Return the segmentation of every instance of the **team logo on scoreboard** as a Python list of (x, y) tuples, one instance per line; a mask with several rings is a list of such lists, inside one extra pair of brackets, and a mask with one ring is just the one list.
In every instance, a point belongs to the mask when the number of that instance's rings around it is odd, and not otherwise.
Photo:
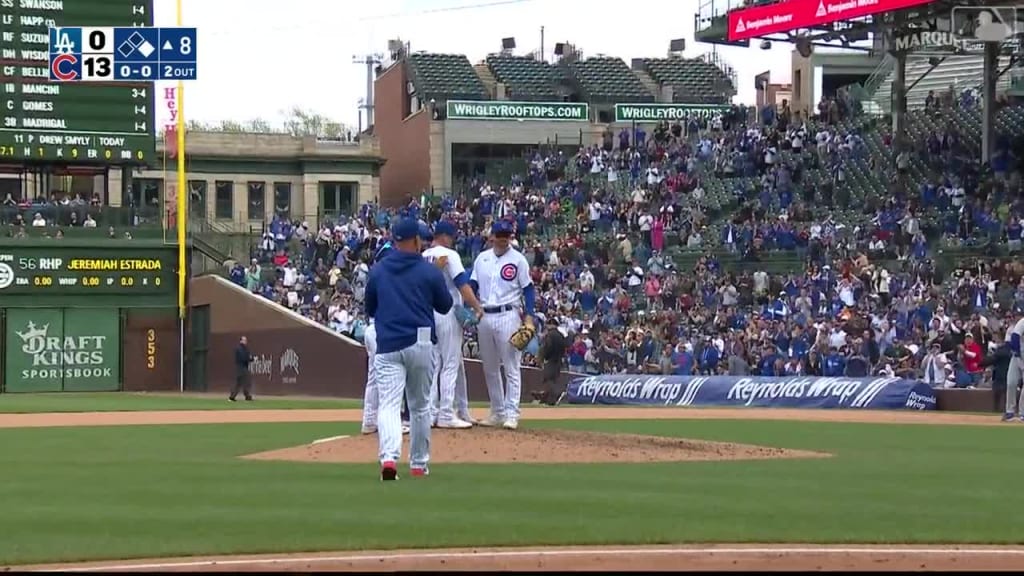
[(62, 81), (71, 81), (77, 79), (79, 75), (77, 68), (78, 62), (78, 58), (73, 54), (64, 53), (54, 56), (51, 61), (50, 68), (51, 75), (57, 80)]
[(10, 287), (15, 282), (15, 275), (13, 270), (10, 265), (0, 262), (0, 290)]

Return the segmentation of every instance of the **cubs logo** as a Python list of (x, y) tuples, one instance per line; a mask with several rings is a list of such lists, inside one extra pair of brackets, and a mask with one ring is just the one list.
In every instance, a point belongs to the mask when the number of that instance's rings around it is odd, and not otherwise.
[(510, 263), (502, 266), (500, 270), (500, 276), (503, 280), (508, 281), (513, 281), (517, 276), (518, 271), (516, 265)]

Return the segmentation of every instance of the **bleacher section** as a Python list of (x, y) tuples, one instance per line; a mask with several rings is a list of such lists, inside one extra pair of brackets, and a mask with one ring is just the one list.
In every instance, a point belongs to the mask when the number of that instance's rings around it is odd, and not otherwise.
[(633, 103), (654, 102), (654, 97), (621, 59), (610, 57), (595, 57), (569, 64), (569, 68), (588, 101), (595, 102), (621, 103), (626, 102)]
[(415, 53), (408, 56), (409, 70), (414, 86), (424, 101), (431, 99), (444, 100), (450, 99), (473, 100), (488, 99), (488, 93), (469, 60), (464, 54), (445, 54)]
[(665, 59), (646, 58), (642, 60), (644, 70), (657, 82), (663, 86), (670, 86), (674, 89), (673, 101), (678, 102), (703, 103), (728, 103), (736, 91), (733, 83), (720, 68), (701, 59), (690, 59), (673, 57)]
[(498, 82), (505, 84), (507, 99), (521, 101), (557, 101), (561, 99), (557, 87), (560, 75), (559, 70), (547, 63), (539, 61), (531, 57), (504, 55), (491, 55), (486, 58), (486, 63)]
[[(931, 91), (939, 92), (948, 90), (952, 85), (960, 90), (981, 87), (983, 75), (983, 55), (954, 55), (945, 57), (938, 66), (933, 68), (927, 57), (917, 56), (908, 57), (906, 64), (906, 84), (911, 87), (907, 94), (907, 109), (923, 108), (927, 94)], [(891, 95), (892, 85), (895, 75), (894, 67), (890, 59), (884, 62), (889, 71), (870, 96), (871, 100), (876, 103), (883, 114), (891, 113), (892, 101)], [(1009, 88), (1011, 81), (1010, 74), (1005, 74), (997, 80), (997, 91), (1002, 92)], [(1002, 70), (1008, 66), (1010, 61), (1009, 57), (1004, 56), (999, 59), (998, 69)]]

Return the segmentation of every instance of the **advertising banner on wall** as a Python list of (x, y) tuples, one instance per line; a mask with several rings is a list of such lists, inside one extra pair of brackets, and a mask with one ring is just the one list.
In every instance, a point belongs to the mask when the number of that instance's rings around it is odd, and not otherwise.
[(615, 122), (649, 122), (682, 120), (695, 117), (707, 119), (731, 110), (731, 105), (709, 105), (669, 103), (648, 103), (626, 104), (621, 103), (615, 105)]
[(576, 102), (547, 102), (485, 101), (469, 101), (451, 100), (447, 102), (446, 115), (448, 120), (498, 120), (521, 121), (574, 121), (585, 122), (589, 121), (589, 104)]
[(936, 394), (928, 385), (912, 380), (885, 377), (867, 378), (777, 377), (691, 376), (661, 376), (622, 375), (618, 376), (592, 376), (573, 378), (566, 393), (571, 404), (612, 404), (682, 406), (821, 408), (885, 409), (936, 410)]
[(758, 5), (729, 12), (727, 38), (731, 41), (743, 40), (846, 20), (928, 4), (935, 0), (784, 0), (777, 3)]
[(5, 388), (7, 392), (113, 391), (120, 388), (120, 362), (119, 311), (115, 309), (45, 309), (8, 309), (5, 339)]

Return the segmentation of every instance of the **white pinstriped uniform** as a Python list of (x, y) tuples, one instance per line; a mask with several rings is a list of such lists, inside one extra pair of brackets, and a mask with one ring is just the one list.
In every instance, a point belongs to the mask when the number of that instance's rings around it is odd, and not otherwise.
[(364, 429), (377, 426), (377, 416), (379, 397), (374, 363), (376, 352), (376, 332), (374, 320), (370, 319), (364, 331), (364, 343), (368, 356), (367, 379), (364, 395), (362, 425)]
[[(518, 420), (520, 413), (521, 388), (522, 384), (521, 369), (522, 352), (509, 343), (509, 338), (523, 323), (521, 316), (523, 290), (532, 284), (527, 260), (520, 252), (510, 246), (506, 252), (498, 257), (492, 248), (482, 252), (475, 260), (471, 277), (479, 286), (479, 300), (486, 311), (478, 326), (479, 350), (490, 400), (491, 415), (500, 420)], [(494, 307), (511, 307), (508, 311), (486, 312)], [(505, 386), (502, 381), (501, 366), (505, 371)]]
[[(1007, 389), (1006, 398), (1006, 414), (1013, 414), (1018, 413), (1024, 416), (1024, 391), (1023, 389), (1018, 397), (1017, 389), (1024, 381), (1024, 362), (1020, 356), (1015, 355), (1011, 357), (1006, 378)], [(1011, 326), (1006, 333), (1005, 341), (1008, 345), (1014, 333), (1020, 336), (1022, 341), (1024, 341), (1024, 318), (1020, 319)]]
[(403, 396), (408, 400), (412, 430), (410, 444), (410, 466), (414, 468), (426, 468), (429, 461), (430, 451), (429, 389), (432, 364), (433, 345), (430, 337), (431, 327), (419, 327), (417, 340), (414, 344), (392, 352), (376, 353), (374, 357), (375, 374), (379, 381), (379, 395), (378, 436), (381, 462), (397, 462), (401, 457), (403, 432), (400, 416)]
[(438, 342), (435, 355), (434, 373), (431, 382), (431, 407), (433, 419), (440, 423), (452, 421), (456, 415), (469, 416), (467, 384), (462, 352), (463, 338), (463, 329), (456, 316), (455, 308), (463, 305), (463, 298), (453, 280), (465, 271), (458, 253), (454, 250), (440, 245), (429, 247), (423, 254), (424, 258), (433, 263), (443, 256), (448, 259), (443, 271), (447, 288), (453, 299), (453, 308), (445, 315), (434, 313), (435, 328)]

